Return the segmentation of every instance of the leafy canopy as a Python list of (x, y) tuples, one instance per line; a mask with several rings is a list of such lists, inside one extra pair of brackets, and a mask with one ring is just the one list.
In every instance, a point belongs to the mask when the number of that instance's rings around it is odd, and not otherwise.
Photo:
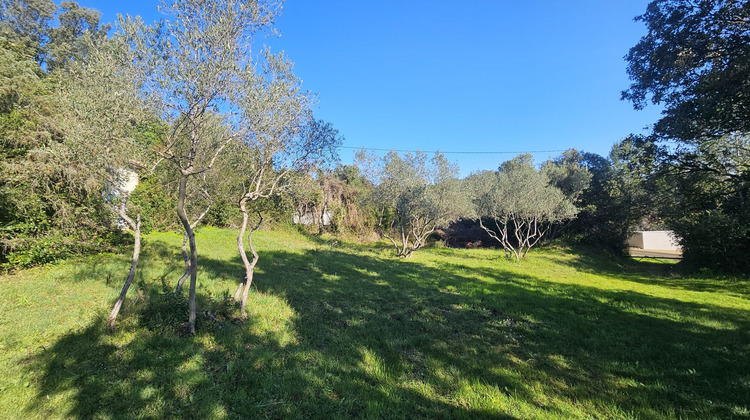
[(690, 141), (706, 137), (714, 137), (736, 132), (750, 132), (750, 58), (750, 8), (745, 0), (654, 0), (649, 4), (645, 13), (635, 19), (646, 24), (649, 32), (627, 53), (628, 73), (633, 83), (622, 95), (623, 99), (632, 101), (636, 109), (641, 109), (650, 101), (664, 106), (663, 117), (655, 126), (656, 132), (667, 137)]

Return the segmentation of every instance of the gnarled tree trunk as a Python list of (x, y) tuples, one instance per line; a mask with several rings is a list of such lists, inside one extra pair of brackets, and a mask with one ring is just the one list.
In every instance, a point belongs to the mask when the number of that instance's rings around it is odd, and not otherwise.
[(247, 199), (243, 198), (240, 202), (240, 210), (243, 216), (243, 220), (237, 240), (238, 249), (246, 271), (245, 277), (244, 281), (240, 283), (234, 297), (235, 302), (239, 302), (241, 311), (243, 317), (247, 317), (246, 308), (246, 303), (252, 282), (254, 272), (254, 268), (258, 262), (259, 256), (256, 251), (253, 244), (252, 239), (253, 234), (258, 230), (263, 220), (262, 215), (258, 211), (259, 220), (257, 224), (248, 234), (248, 243), (253, 256), (252, 261), (248, 260), (244, 245), (244, 235), (247, 230), (247, 225), (249, 218), (246, 207)]

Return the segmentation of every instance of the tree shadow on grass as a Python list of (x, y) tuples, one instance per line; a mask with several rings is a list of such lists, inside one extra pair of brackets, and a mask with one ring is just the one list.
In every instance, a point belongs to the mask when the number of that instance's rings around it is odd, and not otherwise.
[[(687, 272), (681, 264), (650, 259), (638, 259), (626, 257), (608, 257), (587, 247), (580, 247), (566, 251), (576, 253), (576, 257), (566, 263), (578, 271), (607, 276), (614, 279), (625, 280), (648, 285), (656, 285), (689, 291), (708, 292), (719, 292), (743, 298), (750, 298), (750, 278), (746, 277), (714, 275), (705, 276)], [(554, 258), (547, 255), (540, 258)]]
[[(460, 418), (613, 416), (626, 414), (636, 417), (740, 417), (748, 402), (750, 324), (748, 317), (716, 307), (684, 303), (631, 292), (609, 291), (555, 283), (503, 271), (450, 263), (435, 269), (417, 262), (367, 256), (327, 248), (298, 253), (279, 251), (262, 253), (250, 318), (240, 323), (221, 298), (202, 296), (201, 309), (210, 308), (220, 321), (200, 316), (197, 336), (181, 337), (177, 332), (186, 313), (183, 300), (170, 301), (158, 282), (146, 283), (149, 293), (136, 315), (125, 317), (118, 333), (106, 335), (100, 321), (60, 339), (28, 361), (29, 372), (39, 376), (34, 410), (45, 411), (48, 395), (71, 395), (72, 405), (64, 415), (79, 417), (333, 417)], [(201, 268), (218, 279), (236, 279), (240, 259), (218, 260), (202, 257)], [(494, 280), (478, 282), (477, 273)]]
[[(365, 343), (353, 340), (333, 351), (316, 347), (311, 337), (300, 334), (297, 327), (300, 318), (309, 314), (293, 314), (286, 318), (274, 312), (257, 311), (244, 321), (233, 318), (232, 309), (221, 311), (225, 300), (203, 296), (199, 301), (200, 309), (211, 309), (216, 320), (199, 313), (198, 335), (184, 338), (179, 332), (187, 310), (184, 299), (166, 292), (160, 281), (138, 285), (144, 292), (144, 301), (132, 307), (129, 315), (123, 317), (116, 334), (107, 334), (101, 320), (63, 337), (30, 358), (26, 363), (29, 373), (36, 378), (37, 398), (27, 409), (26, 414), (41, 413), (48, 416), (129, 418), (134, 417), (173, 417), (210, 418), (227, 416), (236, 418), (327, 417), (341, 418), (394, 416), (404, 418), (457, 418), (498, 417), (496, 413), (481, 408), (470, 410), (424, 395), (417, 390), (392, 386), (393, 382), (376, 370), (371, 371), (361, 365), (365, 357), (380, 357), (368, 349)], [(236, 270), (236, 261), (219, 261), (203, 258), (201, 269), (234, 278)], [(265, 261), (294, 269), (295, 262), (307, 266), (309, 261), (298, 255), (270, 252)], [(272, 311), (283, 308), (285, 303), (271, 294), (255, 293), (250, 303), (268, 304)], [(67, 397), (72, 405), (64, 412), (55, 411), (54, 401)], [(336, 334), (337, 324), (324, 325), (325, 334)]]
[[(297, 343), (287, 343), (273, 333), (255, 335), (247, 333), (254, 321), (250, 319), (243, 325), (225, 325), (220, 329), (215, 325), (200, 325), (201, 333), (192, 337), (181, 337), (160, 329), (152, 330), (131, 326), (117, 334), (138, 336), (124, 343), (104, 333), (104, 322), (100, 321), (62, 338), (51, 347), (42, 351), (29, 362), (29, 370), (39, 372), (36, 401), (27, 411), (49, 415), (82, 418), (130, 418), (137, 417), (160, 418), (170, 417), (179, 418), (324, 418), (379, 417), (384, 414), (405, 418), (466, 418), (485, 417), (488, 413), (467, 411), (408, 390), (386, 390), (378, 385), (380, 380), (361, 370), (328, 373), (329, 377), (309, 368), (309, 349)], [(48, 396), (66, 395), (73, 401), (70, 409), (62, 414), (47, 408)], [(342, 397), (352, 395), (360, 398), (348, 399)]]

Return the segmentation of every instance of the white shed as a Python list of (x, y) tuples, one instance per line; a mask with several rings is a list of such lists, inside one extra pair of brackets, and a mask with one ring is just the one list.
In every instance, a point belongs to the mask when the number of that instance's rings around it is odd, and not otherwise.
[(651, 250), (680, 251), (682, 250), (679, 244), (679, 240), (673, 231), (635, 231), (628, 241), (629, 247)]
[[(293, 224), (314, 225), (319, 225), (321, 220), (321, 215), (308, 210), (303, 213), (299, 211), (295, 211), (293, 218)], [(322, 215), (322, 225), (327, 226), (331, 224), (332, 214), (326, 209)]]

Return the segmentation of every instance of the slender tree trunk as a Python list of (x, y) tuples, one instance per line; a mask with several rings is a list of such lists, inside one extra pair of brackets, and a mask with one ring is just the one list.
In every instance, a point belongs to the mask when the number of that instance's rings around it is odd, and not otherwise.
[(405, 227), (402, 225), (400, 225), (401, 241), (401, 249), (398, 254), (398, 257), (404, 258), (408, 258), (411, 254), (409, 248), (409, 238), (405, 231)]
[[(183, 236), (182, 251), (185, 267), (185, 271), (181, 278), (179, 279), (177, 284), (175, 293), (178, 295), (182, 293), (182, 289), (185, 281), (190, 276), (191, 270), (191, 266), (188, 252), (187, 251), (187, 247), (188, 239), (187, 235), (183, 230)], [(195, 228), (206, 215), (212, 206), (213, 201), (206, 190), (204, 193), (210, 201), (204, 211), (197, 217), (193, 223), (191, 223), (191, 228)]]
[(518, 255), (512, 243), (508, 239), (508, 220), (504, 218), (502, 226), (496, 217), (492, 217), (493, 220), (497, 229), (497, 233), (484, 225), (481, 218), (478, 219), (481, 228), (492, 238), (501, 243), (507, 259), (511, 259), (514, 256), (518, 262)]
[(184, 206), (186, 197), (186, 192), (187, 182), (190, 172), (183, 170), (179, 180), (179, 190), (177, 208), (177, 214), (181, 221), (190, 246), (190, 263), (191, 269), (190, 275), (189, 298), (189, 311), (188, 330), (190, 334), (195, 334), (196, 304), (197, 263), (197, 254), (195, 238), (195, 234), (187, 217)]
[(140, 238), (141, 216), (140, 214), (137, 215), (135, 223), (130, 219), (121, 210), (121, 215), (131, 226), (134, 230), (134, 243), (133, 256), (131, 261), (131, 265), (129, 273), (118, 298), (107, 321), (107, 328), (114, 331), (116, 324), (116, 319), (124, 301), (128, 290), (134, 278), (139, 258), (141, 243)]
[(184, 262), (185, 268), (185, 272), (178, 281), (176, 288), (175, 294), (181, 294), (184, 283), (189, 276), (191, 271), (190, 260), (187, 248), (188, 239), (187, 234), (183, 231), (183, 236), (182, 251)]
[(320, 215), (319, 224), (319, 230), (318, 235), (322, 235), (324, 231), (324, 219), (326, 211), (327, 206), (324, 204), (321, 211)]
[(244, 280), (240, 282), (236, 291), (234, 295), (234, 301), (235, 303), (239, 303), (244, 284), (245, 284), (245, 280), (243, 279)]
[(246, 210), (247, 199), (243, 197), (238, 204), (243, 218), (237, 240), (237, 246), (241, 259), (246, 270), (246, 274), (244, 278), (240, 283), (234, 295), (234, 301), (239, 304), (243, 287), (246, 283), (248, 278), (248, 268), (250, 264), (247, 257), (244, 246), (244, 235), (247, 229), (247, 225), (249, 217)]
[(240, 210), (243, 216), (243, 219), (237, 241), (238, 250), (246, 270), (244, 282), (241, 282), (234, 296), (235, 302), (239, 301), (241, 312), (243, 317), (247, 317), (246, 310), (246, 303), (252, 283), (254, 268), (258, 262), (259, 256), (256, 251), (253, 244), (252, 239), (253, 234), (258, 230), (263, 220), (262, 215), (258, 213), (259, 219), (258, 223), (248, 234), (248, 243), (253, 257), (252, 261), (248, 260), (244, 245), (244, 236), (247, 231), (247, 224), (249, 220), (249, 216), (247, 212), (246, 206), (248, 199), (244, 197), (239, 204)]
[(249, 266), (246, 266), (246, 280), (243, 293), (240, 307), (243, 318), (247, 316), (246, 311), (246, 303), (252, 283), (253, 276), (254, 272), (254, 268), (259, 260), (259, 256), (256, 251), (252, 241), (252, 237), (254, 233), (257, 229), (252, 229), (248, 235), (248, 241), (249, 245), (253, 258)]

